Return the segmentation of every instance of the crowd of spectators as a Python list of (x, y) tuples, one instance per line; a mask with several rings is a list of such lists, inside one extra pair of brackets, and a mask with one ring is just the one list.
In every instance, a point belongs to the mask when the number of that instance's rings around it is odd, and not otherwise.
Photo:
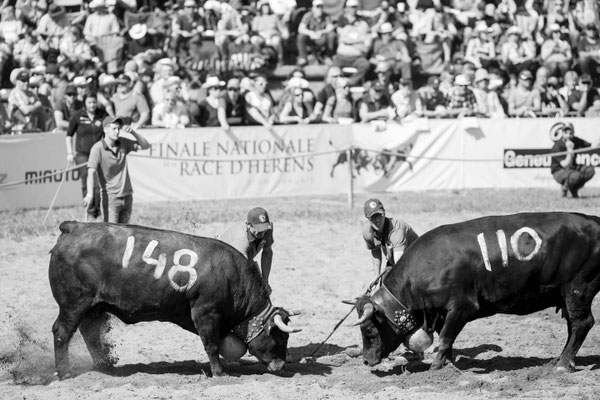
[[(229, 126), (243, 124), (260, 124), (268, 128), (275, 124), (340, 123), (424, 117), (435, 118), (473, 116), (483, 117), (600, 116), (600, 94), (594, 83), (600, 64), (600, 48), (598, 4), (593, 0), (346, 0), (342, 7), (334, 7), (344, 0), (179, 0), (156, 3), (131, 0), (92, 0), (74, 14), (50, 0), (4, 0), (0, 7), (0, 75), (6, 107), (0, 110), (2, 132), (66, 130), (72, 115), (82, 107), (87, 94), (95, 93), (100, 109), (137, 127)], [(270, 92), (272, 71), (283, 65), (295, 65), (276, 99)], [(308, 66), (323, 66), (325, 78), (317, 91), (306, 76)]]

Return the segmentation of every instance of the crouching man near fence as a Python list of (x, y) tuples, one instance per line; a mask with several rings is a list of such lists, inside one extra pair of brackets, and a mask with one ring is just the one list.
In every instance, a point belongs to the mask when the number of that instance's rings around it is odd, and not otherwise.
[(576, 159), (575, 150), (592, 146), (591, 144), (584, 140), (574, 136), (574, 129), (572, 123), (564, 123), (562, 128), (561, 137), (555, 142), (551, 152), (553, 153), (566, 152), (566, 154), (552, 156), (551, 165), (551, 172), (554, 178), (561, 186), (561, 192), (563, 197), (567, 197), (567, 192), (570, 191), (573, 198), (579, 198), (578, 192), (595, 174), (594, 167), (585, 165), (577, 164)]
[[(86, 210), (92, 203), (95, 172), (97, 171), (101, 189), (102, 209), (105, 222), (128, 223), (132, 212), (133, 196), (133, 191), (128, 172), (126, 158), (131, 151), (144, 150), (151, 147), (150, 143), (128, 125), (123, 125), (121, 118), (106, 117), (103, 122), (104, 137), (92, 147), (88, 162), (87, 193), (83, 199)], [(120, 136), (122, 131), (135, 137), (135, 141)]]

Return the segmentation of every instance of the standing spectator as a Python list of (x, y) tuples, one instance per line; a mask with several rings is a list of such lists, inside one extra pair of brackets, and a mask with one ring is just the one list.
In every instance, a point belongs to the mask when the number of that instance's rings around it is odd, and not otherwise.
[(346, 0), (346, 14), (340, 18), (338, 30), (338, 45), (334, 64), (342, 68), (350, 67), (356, 70), (349, 79), (351, 86), (360, 84), (369, 70), (370, 66), (367, 56), (371, 50), (372, 42), (372, 38), (369, 26), (366, 21), (358, 16), (358, 0)]
[(579, 80), (579, 84), (567, 99), (570, 109), (576, 112), (578, 116), (584, 116), (588, 108), (592, 105), (599, 94), (598, 89), (594, 87), (594, 84), (591, 76), (587, 74), (582, 74)]
[(419, 97), (419, 101), (416, 104), (416, 115), (428, 118), (442, 118), (447, 116), (446, 97), (440, 89), (440, 79), (436, 76), (429, 76), (427, 83), (424, 87), (418, 89), (417, 93)]
[(218, 115), (219, 121), (222, 128), (227, 129), (232, 125), (243, 125), (245, 120), (245, 108), (244, 97), (241, 93), (240, 83), (240, 79), (235, 77), (230, 79), (227, 83), (226, 91), (221, 96), (221, 100), (219, 104)]
[(75, 64), (78, 69), (82, 67), (83, 63), (92, 59), (94, 55), (88, 42), (83, 37), (81, 25), (72, 25), (60, 41), (59, 49), (60, 53), (59, 57), (59, 61), (68, 60), (74, 64)]
[(12, 124), (15, 129), (30, 130), (38, 130), (43, 131), (45, 126), (43, 105), (37, 96), (29, 88), (29, 75), (26, 69), (18, 68), (11, 71), (10, 81), (15, 86), (11, 91), (8, 98), (8, 116)]
[(393, 119), (396, 115), (392, 102), (385, 94), (387, 89), (382, 85), (375, 82), (363, 96), (360, 102), (358, 109), (361, 122), (369, 122), (373, 120), (386, 120)]
[(473, 93), (477, 101), (476, 114), (478, 117), (491, 118), (503, 118), (506, 116), (498, 95), (496, 91), (489, 90), (489, 75), (487, 69), (479, 69), (475, 72)]
[(502, 45), (501, 58), (509, 74), (516, 76), (522, 71), (531, 69), (535, 56), (535, 48), (531, 48), (529, 41), (524, 41), (521, 36), (521, 30), (515, 26), (511, 26), (507, 32), (507, 41)]
[(270, 129), (275, 122), (276, 118), (274, 114), (274, 102), (270, 94), (267, 90), (267, 78), (263, 75), (258, 75), (254, 80), (253, 90), (248, 92), (245, 97), (246, 113), (248, 123), (253, 125), (260, 124), (264, 126), (265, 128)]
[(558, 93), (558, 81), (556, 77), (550, 77), (549, 71), (544, 67), (540, 67), (536, 72), (536, 76), (534, 90), (538, 92), (540, 97), (541, 107), (542, 114), (546, 116), (563, 116), (568, 112), (569, 108), (568, 104), (564, 98)]
[(477, 23), (474, 30), (475, 34), (467, 43), (465, 54), (465, 61), (468, 61), (472, 63), (478, 68), (489, 68), (496, 56), (496, 46), (494, 41), (490, 35), (493, 31), (492, 28), (488, 28), (484, 21), (479, 21), (483, 23)]
[(166, 93), (165, 100), (155, 106), (152, 112), (152, 126), (173, 129), (181, 129), (190, 125), (190, 120), (187, 109), (183, 103), (179, 101), (176, 95), (172, 90)]
[[(84, 100), (84, 107), (74, 112), (70, 119), (66, 133), (67, 161), (69, 165), (73, 164), (78, 165), (85, 163), (79, 170), (83, 198), (88, 193), (87, 188), (88, 181), (87, 177), (88, 171), (87, 162), (89, 158), (91, 149), (95, 143), (101, 140), (103, 132), (102, 126), (102, 122), (106, 115), (98, 106), (97, 98), (94, 93), (89, 93)], [(93, 218), (97, 218), (101, 213), (101, 204), (99, 187), (96, 180), (92, 193), (93, 197), (87, 209), (88, 214)]]
[(312, 110), (304, 101), (304, 90), (299, 85), (292, 88), (292, 97), (287, 100), (283, 105), (278, 122), (285, 124), (297, 123), (300, 124), (307, 124), (311, 122)]
[(336, 123), (353, 122), (357, 120), (358, 113), (350, 91), (348, 79), (339, 77), (335, 84), (334, 94), (326, 100), (326, 102), (322, 116), (322, 121), (326, 123)]
[(338, 80), (341, 76), (341, 69), (336, 66), (331, 66), (328, 70), (325, 79), (325, 86), (317, 93), (315, 105), (313, 111), (314, 119), (318, 121), (321, 117), (327, 100), (336, 94), (336, 90), (334, 86)]
[[(94, 185), (96, 171), (98, 171), (101, 190), (101, 195), (107, 198), (102, 200), (104, 220), (113, 223), (128, 223), (132, 212), (133, 198), (133, 191), (130, 180), (126, 160), (127, 154), (133, 151), (149, 149), (151, 144), (128, 125), (123, 125), (121, 118), (106, 117), (102, 123), (104, 134), (103, 139), (93, 145), (88, 162), (87, 193), (84, 198), (84, 205), (87, 210), (93, 202), (93, 193), (89, 191)], [(122, 132), (132, 135), (136, 141), (121, 137)]]
[(508, 115), (512, 117), (536, 117), (536, 112), (541, 111), (541, 102), (539, 92), (533, 90), (533, 74), (528, 70), (523, 70), (519, 75), (517, 85), (512, 88), (509, 94), (508, 103)]
[(378, 65), (383, 61), (390, 63), (392, 72), (394, 76), (400, 76), (407, 79), (412, 79), (412, 60), (405, 42), (394, 37), (392, 24), (388, 22), (384, 22), (379, 29), (379, 38), (375, 39), (373, 46), (373, 54), (370, 63)]
[(584, 33), (579, 38), (577, 43), (578, 55), (578, 63), (581, 69), (582, 74), (589, 74), (596, 73), (597, 68), (600, 64), (600, 39), (598, 35), (598, 28), (593, 24), (588, 24), (585, 29)]
[(105, 0), (92, 0), (89, 4), (89, 8), (92, 13), (87, 18), (84, 25), (83, 34), (87, 42), (92, 46), (96, 46), (100, 38), (112, 35), (119, 35), (120, 27), (116, 16), (108, 11)]
[(571, 47), (569, 43), (561, 38), (561, 29), (559, 25), (555, 23), (550, 28), (551, 36), (542, 43), (540, 57), (543, 66), (548, 69), (551, 76), (561, 76), (569, 70), (572, 59)]
[(111, 98), (114, 108), (115, 115), (128, 121), (131, 121), (132, 129), (136, 129), (145, 125), (150, 121), (150, 111), (149, 106), (143, 95), (136, 93), (133, 89), (133, 84), (131, 79), (128, 75), (122, 74), (117, 78), (117, 87), (116, 92)]
[(77, 98), (77, 91), (75, 87), (71, 85), (72, 86), (68, 86), (65, 92), (65, 99), (58, 106), (54, 111), (54, 117), (57, 129), (60, 131), (66, 131), (69, 126), (71, 117), (75, 114), (75, 112), (83, 107), (83, 103), (80, 102)]
[(309, 46), (318, 54), (322, 54), (326, 61), (335, 53), (335, 26), (328, 15), (323, 12), (323, 0), (313, 0), (312, 8), (303, 16), (298, 28), (297, 42), (298, 54), (297, 65), (302, 66), (307, 65), (308, 50)]
[(269, 46), (275, 49), (278, 57), (277, 62), (278, 65), (283, 65), (284, 55), (283, 41), (287, 40), (289, 36), (289, 32), (277, 15), (273, 13), (268, 1), (263, 0), (258, 3), (257, 7), (259, 12), (252, 21), (251, 30), (257, 34), (251, 37), (251, 42), (258, 48), (262, 48), (263, 45)]
[(417, 107), (418, 97), (417, 93), (413, 90), (411, 81), (405, 78), (401, 78), (399, 81), (399, 89), (390, 97), (395, 108), (397, 117), (403, 118), (416, 113)]
[(462, 74), (458, 74), (455, 78), (453, 87), (449, 94), (447, 103), (448, 116), (459, 118), (464, 117), (474, 116), (477, 108), (477, 101), (473, 92), (470, 88), (470, 84), (468, 78)]
[(221, 100), (221, 95), (222, 89), (225, 85), (225, 82), (220, 80), (217, 76), (212, 76), (208, 78), (203, 86), (207, 90), (208, 96), (207, 96), (199, 102), (200, 112), (199, 122), (201, 126), (216, 127), (221, 125), (218, 116), (218, 111)]
[(575, 150), (590, 147), (590, 144), (584, 140), (574, 136), (574, 129), (572, 123), (563, 123), (562, 136), (554, 144), (551, 151), (553, 153), (566, 152), (566, 154), (558, 155), (553, 156), (551, 162), (551, 172), (554, 178), (561, 186), (562, 197), (566, 197), (569, 190), (574, 198), (578, 198), (578, 190), (582, 188), (595, 174), (594, 167), (578, 164), (576, 162)]

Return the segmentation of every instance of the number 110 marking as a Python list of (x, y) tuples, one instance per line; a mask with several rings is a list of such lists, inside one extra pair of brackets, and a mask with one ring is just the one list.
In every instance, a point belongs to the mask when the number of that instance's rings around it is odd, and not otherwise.
[[(516, 231), (510, 238), (510, 244), (516, 258), (521, 261), (530, 261), (539, 251), (543, 241), (534, 229), (527, 227), (523, 227)], [(508, 249), (506, 235), (502, 229), (495, 232), (501, 253), (502, 263), (502, 267), (508, 267)], [(491, 271), (491, 263), (489, 258), (487, 246), (484, 233), (477, 234), (477, 240), (479, 245), (486, 270)], [(528, 254), (523, 254), (518, 247), (519, 239), (524, 234), (528, 234), (535, 242), (535, 248)]]

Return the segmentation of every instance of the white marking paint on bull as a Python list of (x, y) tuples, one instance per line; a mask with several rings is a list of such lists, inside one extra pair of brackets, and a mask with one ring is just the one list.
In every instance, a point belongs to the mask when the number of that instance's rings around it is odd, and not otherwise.
[[(514, 233), (511, 238), (511, 246), (514, 252), (516, 257), (521, 261), (528, 261), (532, 259), (539, 251), (542, 244), (542, 240), (535, 230), (531, 228), (527, 227), (523, 227)], [(520, 251), (518, 247), (518, 242), (521, 235), (526, 233), (530, 236), (535, 242), (535, 247), (531, 253), (527, 255), (523, 255)]]
[(485, 243), (485, 238), (484, 233), (480, 233), (477, 237), (477, 240), (479, 244), (483, 259), (485, 266), (485, 268), (489, 271), (491, 271), (491, 264), (489, 260), (486, 242)]
[(158, 279), (163, 275), (166, 264), (167, 257), (166, 253), (160, 253), (158, 259), (155, 259), (151, 257), (155, 249), (158, 244), (157, 240), (150, 241), (145, 250), (142, 257), (143, 261), (150, 265), (156, 265), (154, 273), (154, 278)]
[(128, 236), (125, 251), (122, 260), (122, 267), (124, 268), (128, 268), (129, 261), (132, 255), (135, 242), (135, 238), (132, 236)]
[[(543, 241), (534, 229), (527, 227), (522, 227), (513, 234), (510, 239), (511, 247), (517, 259), (521, 261), (530, 261), (539, 251)], [(503, 267), (508, 267), (508, 251), (505, 231), (501, 230), (496, 231), (496, 235), (501, 254)], [(524, 234), (528, 234), (535, 242), (535, 248), (527, 255), (523, 255), (518, 247), (519, 239)], [(478, 242), (486, 270), (491, 271), (491, 262), (490, 262), (484, 233), (480, 233), (477, 237)]]
[[(174, 264), (169, 271), (168, 274), (171, 285), (176, 291), (181, 292), (185, 291), (193, 286), (197, 279), (197, 274), (196, 269), (192, 268), (197, 262), (199, 257), (194, 251), (186, 249), (180, 249), (174, 253)], [(177, 272), (188, 272), (189, 276), (187, 284), (182, 286), (174, 282), (173, 278)], [(190, 255), (190, 260), (188, 264), (184, 266), (179, 264), (180, 260), (183, 255)]]
[(499, 229), (496, 233), (497, 238), (499, 246), (501, 251), (502, 263), (503, 267), (508, 267), (508, 253), (506, 236), (504, 231)]

